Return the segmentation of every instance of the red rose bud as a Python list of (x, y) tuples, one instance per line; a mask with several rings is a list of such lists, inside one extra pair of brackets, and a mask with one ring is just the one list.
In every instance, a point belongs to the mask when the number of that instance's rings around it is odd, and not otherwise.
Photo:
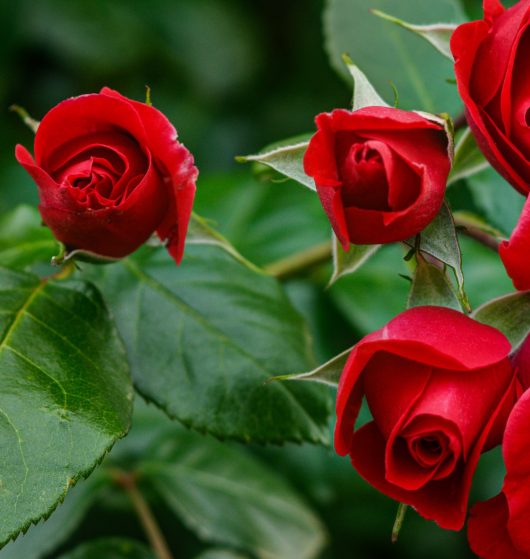
[(517, 290), (530, 290), (530, 196), (525, 203), (517, 225), (511, 236), (509, 241), (503, 241), (499, 247), (499, 253), (508, 274)]
[(89, 94), (63, 101), (46, 114), (37, 130), (34, 146), (35, 159), (19, 144), (16, 148), (16, 158), (37, 183), (40, 200), (39, 208), (43, 221), (69, 250), (79, 249), (107, 257), (120, 258), (134, 251), (156, 231), (177, 263), (181, 260), (195, 192), (195, 183), (198, 172), (187, 149), (177, 141), (176, 131), (164, 115), (150, 105), (130, 100), (109, 88), (103, 88), (99, 94)]
[(451, 48), (455, 61), (455, 73), (459, 91), (465, 105), (467, 119), (481, 149), (492, 165), (508, 182), (525, 195), (530, 192), (530, 84), (528, 69), (530, 53), (530, 0), (522, 0), (506, 11), (498, 0), (484, 0), (484, 20), (466, 23), (458, 27), (451, 37)]
[[(411, 505), (425, 518), (436, 521), (442, 528), (459, 530), (464, 523), (472, 477), (481, 453), (501, 442), (504, 425), (516, 396), (515, 372), (508, 357), (511, 347), (504, 335), (495, 329), (477, 322), (463, 314), (443, 307), (416, 307), (400, 314), (381, 329), (367, 336), (355, 346), (344, 368), (339, 385), (336, 408), (335, 450), (341, 455), (349, 454), (353, 465), (364, 478), (380, 491), (401, 502)], [(363, 397), (367, 400), (374, 420), (358, 429), (354, 428)]]
[(530, 513), (530, 390), (527, 390), (516, 404), (508, 420), (503, 441), (503, 455), (506, 468), (506, 474), (501, 494), (487, 501), (479, 503), (472, 508), (468, 525), (468, 537), (471, 549), (482, 559), (530, 559), (530, 532), (528, 528)]
[(436, 216), (442, 204), (451, 163), (448, 153), (448, 138), (443, 126), (419, 114), (375, 105), (352, 112), (340, 109), (318, 115), (316, 119), (317, 131), (310, 142), (304, 158), (304, 171), (313, 178), (321, 201), (337, 237), (346, 251), (350, 244), (377, 244), (404, 240), (420, 232)]

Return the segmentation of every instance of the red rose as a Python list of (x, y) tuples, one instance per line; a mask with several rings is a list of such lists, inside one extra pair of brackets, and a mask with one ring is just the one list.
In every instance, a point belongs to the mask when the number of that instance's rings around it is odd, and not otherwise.
[[(471, 480), (481, 452), (501, 442), (503, 427), (515, 396), (514, 371), (508, 357), (511, 347), (505, 336), (494, 328), (481, 324), (456, 311), (440, 307), (417, 307), (401, 313), (380, 330), (368, 335), (355, 346), (346, 364), (340, 380), (336, 409), (335, 449), (341, 455), (349, 454), (353, 465), (369, 483), (392, 498), (413, 506), (425, 518), (435, 520), (442, 528), (461, 529), (464, 523)], [(364, 395), (374, 420), (355, 431), (355, 424)]]
[(99, 94), (89, 94), (63, 101), (46, 114), (39, 126), (34, 143), (35, 161), (24, 147), (16, 145), (16, 157), (38, 185), (40, 201), (39, 209), (44, 222), (69, 250), (80, 249), (107, 257), (120, 258), (134, 251), (156, 231), (159, 237), (167, 242), (168, 251), (178, 263), (181, 259), (195, 192), (195, 182), (198, 172), (187, 149), (177, 141), (176, 131), (164, 115), (151, 106), (127, 99), (115, 91), (104, 87)]
[(318, 194), (337, 237), (346, 251), (350, 242), (356, 244), (377, 244), (404, 240), (418, 233), (436, 216), (442, 204), (451, 163), (448, 153), (448, 138), (442, 125), (417, 113), (374, 105), (352, 112), (340, 109), (318, 115), (316, 119), (317, 131), (310, 141), (304, 159), (304, 173), (314, 178)]
[(499, 247), (499, 253), (508, 274), (512, 280), (515, 287), (519, 290), (530, 290), (530, 196), (526, 202), (518, 223), (511, 236), (509, 241), (503, 241)]
[(472, 508), (468, 525), (468, 538), (472, 549), (481, 559), (530, 559), (530, 532), (529, 528), (530, 512), (530, 390), (527, 390), (515, 406), (508, 420), (503, 442), (503, 453), (506, 469), (506, 474), (501, 494), (492, 499), (477, 504)]
[(530, 516), (530, 380), (530, 336), (528, 336), (514, 356), (513, 360), (521, 389), (526, 391), (514, 407), (507, 422), (503, 440), (503, 453), (506, 469), (506, 474), (502, 492), (497, 496), (485, 502), (478, 503), (472, 508), (468, 525), (468, 538), (472, 549), (481, 559), (530, 559), (530, 534), (528, 527)]
[(530, 192), (530, 83), (528, 77), (528, 61), (530, 57), (530, 0), (522, 0), (506, 11), (498, 0), (484, 0), (484, 20), (467, 23), (458, 27), (451, 38), (451, 47), (455, 60), (455, 71), (459, 92), (465, 104), (467, 119), (480, 147), (490, 162), (500, 174), (518, 190), (525, 195)]

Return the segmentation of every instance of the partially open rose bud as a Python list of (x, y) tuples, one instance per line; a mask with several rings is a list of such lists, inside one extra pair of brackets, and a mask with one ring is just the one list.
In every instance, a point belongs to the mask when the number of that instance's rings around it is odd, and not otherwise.
[(404, 240), (418, 233), (430, 223), (441, 208), (451, 165), (448, 149), (448, 138), (444, 126), (417, 113), (380, 106), (374, 106), (352, 111), (339, 109), (316, 116), (317, 132), (311, 139), (304, 158), (304, 171), (314, 179), (317, 191), (336, 235), (345, 249), (351, 244), (377, 244)]
[(68, 250), (81, 250), (105, 257), (120, 258), (134, 251), (155, 232), (166, 242), (168, 250), (177, 263), (181, 260), (194, 197), (197, 171), (190, 153), (177, 139), (176, 131), (164, 115), (146, 104), (130, 100), (110, 89), (104, 87), (99, 94), (89, 94), (63, 101), (45, 115), (36, 133), (34, 149), (35, 159), (19, 144), (16, 148), (16, 158), (38, 185), (40, 201), (39, 209), (43, 220)]
[[(392, 498), (413, 506), (424, 517), (437, 521), (445, 529), (461, 529), (465, 519), (471, 482), (481, 452), (501, 442), (504, 425), (516, 397), (515, 371), (508, 357), (511, 347), (505, 336), (494, 328), (479, 323), (459, 312), (441, 307), (417, 307), (400, 314), (383, 328), (367, 336), (354, 347), (341, 376), (337, 400), (337, 421), (335, 435), (335, 448), (340, 455), (349, 454), (354, 466), (367, 481)], [(363, 396), (365, 396), (374, 420), (358, 429), (354, 428)]]

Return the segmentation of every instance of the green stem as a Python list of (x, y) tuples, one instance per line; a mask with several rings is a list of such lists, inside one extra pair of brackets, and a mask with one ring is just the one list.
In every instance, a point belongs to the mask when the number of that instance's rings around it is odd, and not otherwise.
[(332, 255), (332, 247), (330, 242), (325, 242), (314, 246), (273, 263), (265, 267), (266, 272), (282, 280), (300, 275), (309, 270), (328, 261)]
[(404, 520), (408, 507), (409, 506), (400, 502), (398, 509), (395, 521), (393, 526), (391, 538), (392, 543), (394, 544), (397, 542), (399, 534), (403, 524)]
[(127, 472), (116, 472), (114, 478), (116, 482), (129, 496), (148, 539), (158, 559), (173, 559), (169, 547), (152, 511), (138, 488), (135, 475)]
[(465, 218), (464, 216), (455, 216), (455, 225), (459, 231), (497, 253), (501, 241), (496, 237)]

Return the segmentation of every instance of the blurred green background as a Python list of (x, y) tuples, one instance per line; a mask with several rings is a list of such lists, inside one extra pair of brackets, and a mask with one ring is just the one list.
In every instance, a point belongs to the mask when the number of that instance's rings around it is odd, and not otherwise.
[[(196, 211), (210, 219), (249, 258), (262, 266), (329, 239), (329, 225), (314, 194), (291, 182), (255, 180), (251, 168), (235, 164), (234, 155), (252, 153), (277, 140), (312, 130), (314, 114), (350, 104), (351, 85), (338, 75), (340, 50), (347, 50), (391, 101), (390, 79), (400, 90), (400, 107), (423, 102), (435, 110), (449, 110), (455, 117), (461, 110), (455, 87), (439, 76), (451, 78), (451, 65), (433, 52), (428, 46), (368, 14), (373, 6), (420, 23), (447, 16), (455, 21), (480, 16), (480, 0), (399, 0), (329, 0), (18, 0), (2, 0), (0, 59), (0, 213), (22, 202), (37, 204), (36, 190), (31, 180), (15, 162), (13, 154), (15, 143), (32, 144), (32, 134), (8, 108), (12, 102), (24, 106), (37, 120), (62, 99), (109, 86), (132, 98), (143, 100), (146, 85), (151, 86), (153, 103), (176, 125), (181, 141), (193, 152), (200, 171)], [(397, 545), (390, 545), (390, 532), (397, 505), (362, 482), (345, 459), (338, 459), (330, 449), (288, 446), (281, 448), (252, 448), (248, 450), (270, 464), (302, 494), (324, 521), (329, 535), (322, 559), (424, 558), (471, 557), (464, 535), (444, 532), (410, 512)], [(408, 274), (400, 246), (385, 247), (364, 269), (325, 290), (330, 271), (325, 265), (286, 283), (289, 295), (310, 323), (318, 359), (323, 362), (404, 309), (409, 283), (398, 274)], [(519, 201), (495, 174), (487, 172), (470, 182), (456, 185), (449, 194), (454, 207), (488, 215), (488, 210), (503, 211), (500, 226), (508, 232), (516, 221)], [(513, 289), (496, 256), (465, 240), (463, 246), (467, 289), (473, 306)], [(99, 535), (144, 537), (130, 509), (111, 495), (101, 500), (62, 548), (69, 549), (77, 542)], [(192, 557), (205, 546), (166, 509), (157, 510), (179, 558)], [(476, 496), (491, 496), (500, 486), (499, 454), (486, 457), (474, 491)], [(398, 61), (380, 62), (397, 55), (387, 41), (395, 36), (401, 48), (417, 51), (418, 67), (412, 74)], [(428, 91), (409, 90), (415, 74), (421, 80), (423, 72), (438, 72), (437, 77), (426, 80)], [(505, 194), (504, 209), (496, 210), (497, 187)]]

